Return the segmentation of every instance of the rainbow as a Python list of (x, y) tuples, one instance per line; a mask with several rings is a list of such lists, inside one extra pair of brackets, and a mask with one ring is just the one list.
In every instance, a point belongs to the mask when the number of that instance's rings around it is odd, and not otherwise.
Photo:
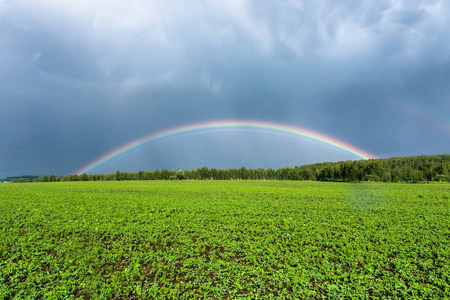
[(327, 144), (347, 152), (365, 160), (366, 159), (374, 158), (374, 156), (345, 143), (324, 135), (301, 128), (266, 122), (248, 121), (240, 121), (230, 120), (232, 121), (210, 122), (193, 124), (179, 127), (156, 133), (150, 135), (134, 141), (108, 153), (76, 172), (77, 174), (88, 173), (101, 166), (111, 161), (123, 156), (132, 151), (150, 144), (178, 137), (211, 132), (236, 131), (250, 131), (274, 134), (297, 138), (304, 137)]
[(415, 118), (421, 119), (422, 121), (427, 122), (438, 128), (442, 131), (449, 135), (450, 135), (450, 123), (448, 119), (449, 118), (445, 119), (424, 109), (413, 103), (409, 103), (405, 101), (403, 102), (393, 102), (397, 105), (405, 112)]

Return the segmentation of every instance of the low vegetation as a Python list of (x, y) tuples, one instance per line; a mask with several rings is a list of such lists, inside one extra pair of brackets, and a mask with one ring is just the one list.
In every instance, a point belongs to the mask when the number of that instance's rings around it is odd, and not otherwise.
[(0, 299), (138, 299), (142, 298), (179, 299), (222, 299), (232, 298), (255, 299), (274, 298), (279, 299), (308, 298), (369, 299), (386, 297), (416, 299), (449, 297), (450, 291), (450, 184), (331, 183), (304, 181), (190, 181), (68, 182), (0, 185)]

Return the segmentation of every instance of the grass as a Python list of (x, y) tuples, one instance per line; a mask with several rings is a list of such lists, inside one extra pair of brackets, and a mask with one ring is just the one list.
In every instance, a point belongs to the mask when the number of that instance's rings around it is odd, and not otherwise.
[(351, 298), (446, 298), (450, 292), (450, 184), (398, 184), (364, 183), (358, 184), (278, 181), (128, 181), (124, 182), (73, 182), (0, 185), (0, 298), (7, 299), (137, 299), (144, 298), (201, 299), (240, 298), (244, 299)]

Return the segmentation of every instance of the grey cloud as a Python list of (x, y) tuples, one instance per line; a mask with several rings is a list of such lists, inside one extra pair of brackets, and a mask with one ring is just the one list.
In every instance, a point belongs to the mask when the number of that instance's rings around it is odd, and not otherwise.
[[(1, 105), (0, 118), (8, 125), (0, 129), (0, 156), (12, 158), (1, 167), (0, 176), (18, 172), (56, 173), (65, 174), (119, 146), (153, 132), (190, 123), (220, 119), (257, 119), (290, 124), (322, 132), (374, 153), (399, 155), (443, 153), (449, 148), (448, 139), (442, 139), (442, 132), (433, 132), (433, 124), (421, 121), (403, 112), (396, 103), (408, 103), (447, 115), (450, 91), (447, 86), (450, 46), (448, 35), (450, 8), (446, 1), (283, 1), (273, 2), (240, 1), (187, 3), (180, 1), (134, 1), (130, 4), (120, 1), (80, 1), (75, 5), (47, 0), (34, 1), (0, 1), (0, 67), (6, 72), (0, 72)], [(207, 138), (198, 148), (185, 143), (186, 168), (199, 167), (203, 155), (210, 164), (224, 167), (243, 161), (235, 154), (207, 155), (208, 151), (219, 152), (224, 147), (217, 139)], [(135, 155), (156, 168), (170, 164), (164, 149), (152, 159), (143, 158), (149, 149)], [(299, 161), (292, 155), (286, 155), (295, 165), (314, 160), (305, 151)], [(111, 171), (117, 165), (126, 170), (127, 160), (110, 165)], [(314, 157), (317, 161), (339, 159), (337, 154), (329, 158)], [(251, 162), (255, 166), (264, 160), (262, 154)], [(274, 160), (274, 165), (284, 166), (282, 160)], [(243, 151), (255, 151), (249, 144)]]

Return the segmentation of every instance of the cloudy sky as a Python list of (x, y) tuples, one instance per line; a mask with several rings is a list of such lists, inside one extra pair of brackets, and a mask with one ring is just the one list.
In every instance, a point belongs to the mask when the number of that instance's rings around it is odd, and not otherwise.
[[(109, 152), (144, 136), (174, 127), (209, 121), (232, 120), (266, 121), (307, 129), (329, 136), (380, 157), (450, 153), (450, 2), (446, 0), (352, 0), (344, 1), (322, 0), (253, 1), (239, 0), (221, 1), (141, 0), (0, 0), (0, 176), (36, 174), (71, 174)], [(325, 161), (339, 161), (359, 158), (338, 149), (306, 139), (297, 139), (245, 132), (226, 132), (185, 137), (147, 146), (96, 169), (97, 173), (146, 170), (209, 167), (223, 168), (240, 167), (285, 167)]]

